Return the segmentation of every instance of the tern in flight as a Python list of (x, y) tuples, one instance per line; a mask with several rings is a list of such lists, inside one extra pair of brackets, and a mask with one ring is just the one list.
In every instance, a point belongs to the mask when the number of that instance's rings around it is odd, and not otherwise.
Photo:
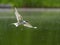
[(31, 24), (24, 20), (23, 19), (23, 18), (18, 12), (16, 8), (15, 9), (15, 14), (17, 21), (16, 23), (11, 23), (13, 24), (17, 27), (20, 25), (22, 25), (26, 27), (33, 28), (37, 29), (36, 28), (38, 27), (33, 27)]

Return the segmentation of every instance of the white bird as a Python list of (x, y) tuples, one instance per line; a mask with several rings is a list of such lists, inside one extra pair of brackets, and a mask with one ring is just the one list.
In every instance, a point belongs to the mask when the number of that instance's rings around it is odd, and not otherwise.
[(17, 23), (11, 23), (14, 24), (17, 28), (20, 24), (21, 25), (31, 28), (36, 28), (38, 27), (34, 27), (26, 21), (24, 20), (23, 19), (23, 18), (18, 12), (16, 8), (15, 9), (15, 16), (16, 14)]

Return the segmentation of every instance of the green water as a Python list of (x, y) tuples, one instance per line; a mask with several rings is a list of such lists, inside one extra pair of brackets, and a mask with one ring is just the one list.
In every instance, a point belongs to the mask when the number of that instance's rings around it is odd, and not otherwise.
[(1, 13), (0, 11), (0, 45), (60, 45), (60, 13), (58, 12), (59, 13), (55, 12), (19, 12), (22, 14), (23, 18), (29, 22), (34, 26), (35, 26), (39, 27), (37, 29), (33, 29), (22, 26), (17, 27), (17, 28), (13, 25), (10, 24), (16, 22), (16, 19), (14, 13), (10, 12), (12, 13), (7, 13), (3, 12)]

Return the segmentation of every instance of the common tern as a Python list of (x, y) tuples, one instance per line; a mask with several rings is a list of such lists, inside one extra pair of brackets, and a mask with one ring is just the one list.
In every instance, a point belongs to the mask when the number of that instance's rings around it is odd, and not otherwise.
[(31, 24), (24, 20), (23, 21), (23, 16), (22, 18), (21, 13), (20, 15), (15, 7), (15, 14), (17, 21), (16, 23), (11, 23), (13, 24), (17, 27), (20, 25), (22, 25), (26, 27), (33, 28), (37, 29), (36, 28), (38, 27), (33, 27)]

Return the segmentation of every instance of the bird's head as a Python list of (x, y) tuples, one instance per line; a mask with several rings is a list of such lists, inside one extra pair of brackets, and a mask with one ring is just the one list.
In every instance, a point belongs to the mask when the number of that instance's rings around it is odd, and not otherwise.
[(29, 22), (27, 21), (22, 21), (25, 22)]

